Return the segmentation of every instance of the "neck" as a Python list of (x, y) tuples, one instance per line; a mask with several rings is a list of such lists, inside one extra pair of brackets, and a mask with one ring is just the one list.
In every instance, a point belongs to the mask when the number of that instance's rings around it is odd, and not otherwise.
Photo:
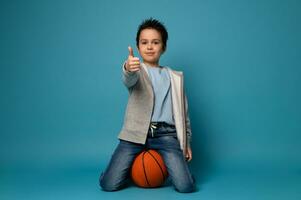
[(147, 66), (154, 67), (160, 67), (158, 62), (153, 63), (147, 62), (144, 61), (144, 62)]

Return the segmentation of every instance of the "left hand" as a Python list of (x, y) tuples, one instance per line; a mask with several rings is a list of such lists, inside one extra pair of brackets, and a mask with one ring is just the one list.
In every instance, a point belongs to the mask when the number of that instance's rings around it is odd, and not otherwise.
[(192, 152), (191, 147), (188, 147), (186, 152), (185, 159), (186, 157), (186, 161), (190, 162), (192, 159)]

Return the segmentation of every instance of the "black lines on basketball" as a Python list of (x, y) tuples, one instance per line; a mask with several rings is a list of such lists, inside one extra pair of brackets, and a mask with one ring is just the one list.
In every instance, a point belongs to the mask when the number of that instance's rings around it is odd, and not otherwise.
[(162, 174), (162, 179), (165, 180), (165, 178), (166, 178), (162, 168), (160, 164), (153, 154), (149, 151), (146, 152), (149, 153), (155, 161), (159, 167)]
[(145, 179), (149, 187), (151, 187), (151, 186), (148, 180), (147, 174), (145, 168), (144, 158), (145, 154), (147, 151), (145, 151), (144, 153), (143, 151), (142, 160), (143, 167)]
[(132, 179), (135, 183), (137, 185), (141, 187), (150, 188), (157, 187), (161, 186), (164, 182), (168, 175), (167, 169), (162, 156), (156, 151), (151, 149), (149, 149), (141, 152), (134, 160), (133, 165), (132, 163), (131, 173)]

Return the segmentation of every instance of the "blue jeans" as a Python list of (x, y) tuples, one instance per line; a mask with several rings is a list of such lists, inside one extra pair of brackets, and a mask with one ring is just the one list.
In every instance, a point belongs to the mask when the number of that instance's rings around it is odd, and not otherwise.
[(100, 185), (104, 191), (115, 191), (120, 189), (124, 187), (126, 182), (130, 175), (130, 171), (133, 161), (138, 154), (145, 149), (154, 149), (158, 151), (162, 156), (164, 160), (171, 181), (173, 185), (178, 192), (193, 192), (195, 189), (195, 181), (189, 170), (187, 163), (185, 159), (178, 140), (177, 140), (175, 128), (172, 132), (170, 127), (163, 127), (158, 129), (154, 137), (153, 133), (149, 134), (145, 144), (139, 144), (123, 140), (120, 141), (112, 156), (110, 162), (105, 171), (101, 173), (99, 180)]

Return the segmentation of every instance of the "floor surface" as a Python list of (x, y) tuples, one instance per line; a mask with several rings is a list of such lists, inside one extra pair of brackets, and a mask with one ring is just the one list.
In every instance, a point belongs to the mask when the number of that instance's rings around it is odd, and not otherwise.
[(201, 180), (201, 177), (196, 177), (197, 181), (197, 192), (186, 194), (179, 193), (174, 190), (172, 186), (167, 184), (163, 187), (154, 189), (147, 189), (141, 188), (131, 185), (117, 192), (104, 192), (99, 188), (98, 183), (99, 169), (102, 169), (106, 166), (92, 167), (85, 167), (37, 168), (27, 166), (27, 167), (1, 169), (0, 173), (0, 200), (15, 200), (19, 199), (38, 200), (56, 200), (65, 199), (80, 200), (85, 199), (89, 200), (112, 199), (141, 199), (145, 200), (152, 199), (165, 199), (169, 198), (173, 199), (197, 199), (224, 200), (222, 199), (237, 200), (251, 199), (254, 200), (278, 200), (282, 199), (297, 200), (301, 200), (301, 172), (294, 170), (243, 170), (224, 170), (216, 171), (205, 180)]

